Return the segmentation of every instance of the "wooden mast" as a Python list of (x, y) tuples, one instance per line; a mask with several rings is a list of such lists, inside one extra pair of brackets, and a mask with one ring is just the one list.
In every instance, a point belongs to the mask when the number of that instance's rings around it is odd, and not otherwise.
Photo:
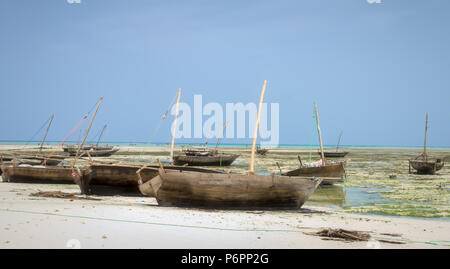
[(316, 116), (316, 120), (317, 126), (319, 137), (320, 146), (321, 156), (323, 164), (325, 164), (326, 161), (324, 155), (323, 149), (322, 138), (320, 126), (319, 121), (319, 117), (316, 103), (314, 102)]
[(258, 109), (257, 120), (255, 125), (253, 142), (252, 145), (251, 154), (251, 158), (249, 174), (254, 174), (254, 167), (255, 151), (256, 143), (258, 132), (261, 111), (264, 95), (266, 88), (267, 80), (264, 80), (264, 82), (260, 98), (259, 106)]
[[(220, 139), (221, 138), (218, 138), (216, 142), (215, 151), (216, 153), (217, 151), (218, 146)], [(223, 126), (222, 135), (223, 136), (227, 123), (226, 121)]]
[(106, 129), (107, 125), (105, 124), (99, 136), (98, 140), (96, 144), (97, 147), (102, 136), (105, 129)]
[(50, 121), (48, 125), (44, 136), (42, 142), (40, 146), (39, 153), (41, 153), (44, 143), (46, 139), (46, 137), (48, 133), (50, 127), (54, 117), (54, 115), (52, 115), (50, 119)]
[(87, 130), (86, 131), (85, 135), (77, 150), (77, 152), (74, 158), (74, 162), (72, 168), (75, 167), (76, 162), (78, 158), (80, 151), (86, 139), (95, 118), (97, 112), (99, 108), (103, 98), (103, 96), (102, 96), (99, 101), (96, 108), (94, 115), (93, 115)]
[(336, 150), (337, 153), (338, 151), (338, 149), (340, 142), (343, 131), (341, 131), (339, 136), (337, 145)]
[(427, 144), (427, 134), (428, 118), (428, 111), (426, 114), (426, 120), (425, 131), (424, 146), (424, 160), (427, 161), (426, 142)]
[(177, 119), (179, 107), (179, 104), (181, 92), (181, 88), (178, 89), (178, 94), (176, 106), (176, 109), (174, 121), (172, 129), (172, 139), (171, 143), (170, 158), (170, 159), (173, 164), (173, 159), (174, 143), (176, 128)]

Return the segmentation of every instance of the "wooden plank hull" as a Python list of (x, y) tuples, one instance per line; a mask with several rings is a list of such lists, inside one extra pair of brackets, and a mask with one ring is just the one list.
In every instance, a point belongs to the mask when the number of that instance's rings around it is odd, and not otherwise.
[(80, 168), (81, 175), (72, 174), (74, 171), (69, 167), (62, 167), (42, 166), (38, 167), (32, 166), (26, 166), (2, 165), (1, 167), (2, 173), (3, 171), (2, 177), (4, 181), (13, 182), (22, 182), (43, 183), (52, 182), (72, 184), (77, 183), (78, 185), (81, 181), (80, 180), (86, 173), (86, 168)]
[(444, 166), (444, 162), (419, 160), (409, 160), (410, 165), (416, 170), (418, 174), (426, 174), (431, 175), (435, 174), (435, 172), (440, 170)]
[[(119, 150), (119, 149), (115, 148), (117, 149), (107, 149), (91, 150), (87, 150), (92, 157), (106, 157), (110, 156)], [(77, 152), (77, 150), (70, 150), (67, 152), (71, 155), (69, 156), (75, 156)], [(81, 151), (80, 154), (82, 153)]]
[[(133, 188), (138, 192), (138, 181), (139, 177), (136, 173), (143, 165), (121, 164), (123, 165), (99, 164), (92, 164), (90, 167), (90, 173), (87, 178), (89, 186), (96, 185), (101, 185), (121, 187), (128, 187)], [(140, 173), (144, 183), (158, 175), (158, 165), (150, 165), (142, 169)], [(165, 166), (165, 169), (179, 171), (196, 171), (206, 173), (221, 173), (214, 170), (190, 167), (170, 166)], [(150, 192), (146, 195), (153, 196)]]
[(338, 163), (328, 164), (324, 166), (308, 167), (304, 166), (299, 168), (282, 174), (282, 175), (287, 176), (314, 176), (323, 178), (322, 183), (323, 185), (336, 183), (341, 182), (345, 176), (345, 162), (340, 162)]
[[(332, 152), (324, 152), (324, 156), (327, 158), (341, 158), (346, 156), (349, 152), (334, 152), (330, 151)], [(322, 153), (318, 152), (319, 155), (322, 155), (320, 154)]]
[(210, 174), (195, 172), (190, 172), (164, 171), (160, 169), (158, 176), (150, 180), (151, 185), (159, 205), (164, 206), (195, 207), (205, 208), (252, 209), (299, 209), (319, 185), (320, 180), (303, 177), (267, 176), (257, 175), (225, 174)]
[(174, 159), (174, 164), (177, 165), (184, 165), (186, 164), (190, 166), (228, 166), (232, 164), (234, 160), (238, 158), (240, 156), (236, 154), (231, 155), (225, 154), (217, 154), (219, 155), (209, 156), (175, 156)]

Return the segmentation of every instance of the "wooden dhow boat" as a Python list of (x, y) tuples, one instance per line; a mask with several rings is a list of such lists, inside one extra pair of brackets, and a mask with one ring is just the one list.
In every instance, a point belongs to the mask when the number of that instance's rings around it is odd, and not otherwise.
[[(336, 148), (336, 151), (323, 151), (324, 157), (329, 158), (341, 158), (346, 156), (349, 152), (347, 151), (339, 151), (339, 145), (341, 140), (342, 134), (342, 130), (339, 136), (338, 141)], [(318, 154), (321, 155), (321, 153), (319, 150)]]
[(253, 209), (299, 209), (322, 181), (317, 178), (295, 177), (268, 175), (254, 175), (254, 168), (255, 146), (262, 103), (267, 81), (264, 81), (263, 89), (261, 95), (252, 148), (249, 174), (209, 173), (168, 170), (160, 164), (159, 175), (146, 182), (139, 180), (139, 187), (142, 194), (146, 195), (148, 194), (155, 195), (159, 205), (165, 206), (219, 208), (240, 209), (246, 208)]
[(332, 184), (340, 182), (344, 179), (346, 175), (345, 171), (346, 161), (327, 161), (324, 154), (323, 148), (321, 131), (319, 121), (319, 117), (316, 103), (314, 103), (315, 109), (315, 115), (319, 138), (321, 160), (317, 162), (308, 164), (303, 164), (299, 156), (300, 168), (281, 174), (288, 176), (314, 176), (323, 177), (322, 184)]
[(266, 155), (268, 151), (268, 149), (266, 148), (262, 148), (258, 146), (256, 149), (256, 153), (260, 155)]
[(4, 164), (1, 166), (2, 174), (2, 178), (4, 182), (21, 182), (44, 183), (62, 183), (71, 184), (75, 183), (82, 187), (83, 178), (87, 175), (87, 171), (88, 171), (86, 167), (76, 168), (66, 166), (62, 167), (50, 166), (40, 166), (42, 165), (35, 166), (23, 164), (18, 165), (10, 164)]
[[(92, 146), (87, 146), (80, 150), (80, 151), (85, 152), (89, 152), (89, 155), (93, 157), (106, 157), (110, 156), (116, 152), (120, 150), (119, 149), (112, 146), (100, 146), (90, 145)], [(78, 148), (79, 147), (68, 147), (70, 148), (65, 148), (66, 152), (68, 152), (70, 156), (74, 156), (77, 154)]]
[[(86, 188), (83, 184), (88, 181), (84, 178), (87, 174), (89, 172), (87, 167), (83, 166), (79, 167), (76, 166), (76, 162), (79, 156), (75, 156), (72, 166), (49, 166), (45, 164), (53, 157), (53, 152), (42, 161), (43, 165), (15, 164), (1, 164), (2, 176), (3, 181), (12, 181), (40, 183), (54, 182), (63, 183), (77, 183), (82, 191)], [(96, 111), (92, 118), (81, 146), (81, 148), (88, 134), (103, 97), (102, 96), (97, 105)]]
[(416, 170), (417, 174), (422, 174), (433, 175), (438, 171), (444, 166), (444, 162), (440, 159), (437, 159), (433, 160), (428, 157), (426, 146), (427, 142), (427, 137), (428, 117), (428, 113), (426, 113), (425, 139), (424, 140), (424, 152), (420, 155), (413, 159), (409, 160), (409, 173), (411, 173), (411, 167)]
[(144, 195), (150, 194), (155, 196), (159, 205), (164, 206), (219, 208), (235, 209), (237, 208), (256, 209), (299, 209), (314, 191), (320, 183), (319, 178), (277, 176), (229, 174), (213, 174), (197, 172), (179, 171), (169, 171), (164, 168), (159, 169), (159, 175), (139, 186), (141, 191)]
[(227, 154), (217, 153), (217, 154), (206, 156), (184, 156), (180, 155), (178, 156), (174, 156), (173, 159), (175, 165), (179, 165), (200, 166), (228, 166), (232, 164), (240, 155), (236, 154)]
[[(144, 183), (158, 175), (158, 170), (159, 166), (155, 164), (140, 165), (134, 164), (111, 164), (95, 162), (90, 165), (85, 177), (83, 179), (87, 181), (83, 184), (86, 186), (86, 193), (90, 194), (95, 193), (95, 186), (100, 185), (118, 187), (128, 187), (138, 192), (138, 182), (140, 178)], [(165, 168), (170, 171), (183, 171), (207, 173), (221, 173), (221, 171), (192, 167), (169, 165), (165, 166)], [(146, 195), (153, 196), (148, 194)]]

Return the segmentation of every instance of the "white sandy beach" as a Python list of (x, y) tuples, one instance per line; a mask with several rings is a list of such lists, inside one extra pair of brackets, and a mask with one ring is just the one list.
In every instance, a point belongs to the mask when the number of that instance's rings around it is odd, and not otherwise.
[[(34, 192), (56, 190), (75, 193), (79, 192), (75, 185), (55, 185), (8, 183), (0, 183), (0, 248), (191, 248), (380, 248), (450, 248), (450, 222), (445, 221), (361, 215), (336, 212), (328, 208), (306, 206), (302, 211), (227, 211), (158, 207), (155, 198), (108, 196), (96, 196), (100, 201), (33, 197), (28, 195)], [(367, 242), (347, 242), (332, 240), (324, 240), (319, 237), (306, 234), (317, 231), (322, 228), (339, 228), (370, 232), (372, 239)], [(378, 240), (398, 241), (405, 244), (384, 243)]]

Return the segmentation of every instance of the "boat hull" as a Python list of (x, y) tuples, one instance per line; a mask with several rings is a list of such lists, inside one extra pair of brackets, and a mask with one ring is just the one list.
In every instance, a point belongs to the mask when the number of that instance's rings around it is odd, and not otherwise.
[(319, 185), (320, 180), (303, 177), (268, 176), (256, 175), (226, 174), (208, 174), (196, 172), (185, 172), (169, 171), (160, 169), (158, 176), (150, 180), (154, 193), (159, 205), (166, 206), (209, 208), (244, 209), (299, 209)]
[(342, 182), (345, 177), (345, 162), (340, 162), (333, 164), (328, 164), (324, 166), (318, 166), (308, 167), (304, 166), (299, 168), (282, 174), (282, 175), (287, 176), (314, 176), (323, 178), (322, 185), (332, 184)]
[[(324, 152), (324, 157), (329, 158), (341, 158), (346, 156), (349, 152)], [(321, 155), (320, 151), (318, 154)]]
[(186, 165), (186, 164), (190, 166), (228, 166), (232, 164), (234, 160), (238, 158), (240, 156), (236, 154), (231, 155), (219, 154), (220, 155), (208, 156), (175, 156), (174, 159), (174, 164), (177, 165)]
[[(116, 152), (120, 150), (116, 148), (117, 149), (110, 149), (90, 150), (85, 151), (85, 152), (89, 152), (89, 155), (92, 157), (106, 157), (110, 156)], [(75, 156), (77, 152), (77, 150), (69, 150), (68, 152), (70, 156)], [(81, 155), (84, 152), (80, 152)]]
[(46, 183), (55, 183), (78, 184), (83, 193), (83, 183), (84, 178), (88, 172), (86, 168), (80, 168), (80, 170), (74, 170), (70, 167), (63, 167), (41, 166), (38, 167), (34, 166), (23, 166), (5, 165), (1, 166), (2, 173), (2, 177), (3, 181), (12, 182)]
[(409, 160), (409, 162), (410, 166), (416, 170), (418, 174), (425, 174), (432, 175), (436, 173), (436, 171), (439, 171), (444, 166), (444, 162), (431, 161), (419, 160)]
[[(95, 164), (95, 163), (90, 166), (90, 173), (87, 178), (88, 178), (88, 186), (101, 185), (117, 187), (128, 187), (138, 192), (138, 183), (139, 177), (136, 172), (141, 169), (140, 175), (144, 184), (151, 179), (158, 175), (158, 170), (159, 166), (155, 165), (150, 165), (142, 169), (142, 165), (129, 165)], [(186, 171), (196, 171), (206, 173), (220, 173), (219, 171), (189, 167), (169, 166), (165, 166), (165, 169), (169, 170)], [(153, 196), (151, 188), (148, 188), (149, 191), (143, 195)], [(90, 194), (96, 190), (90, 189)]]

